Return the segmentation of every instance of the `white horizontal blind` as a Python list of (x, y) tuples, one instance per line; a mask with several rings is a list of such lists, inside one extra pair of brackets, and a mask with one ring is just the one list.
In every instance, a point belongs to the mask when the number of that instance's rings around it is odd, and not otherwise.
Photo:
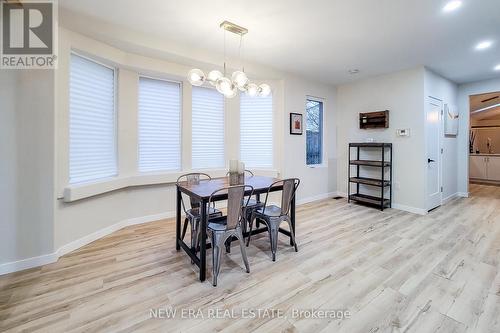
[(245, 94), (241, 94), (240, 101), (240, 157), (247, 167), (271, 168), (273, 165), (273, 105), (272, 96), (262, 97), (251, 97)]
[(108, 67), (74, 54), (72, 53), (70, 67), (70, 133), (69, 172), (71, 184), (96, 180), (117, 175), (116, 119), (115, 110), (115, 71)]
[(211, 168), (222, 168), (225, 166), (224, 144), (224, 133), (225, 129), (224, 122), (224, 96), (214, 89), (199, 87), (193, 87), (192, 92), (192, 169)]
[(180, 84), (167, 81), (140, 77), (139, 82), (138, 123), (139, 121), (139, 171), (143, 172), (154, 171), (181, 170), (181, 148), (180, 125), (181, 107)]

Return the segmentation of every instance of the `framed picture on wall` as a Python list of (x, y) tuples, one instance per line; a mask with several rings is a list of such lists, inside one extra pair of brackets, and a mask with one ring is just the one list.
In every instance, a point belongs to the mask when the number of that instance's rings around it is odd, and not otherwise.
[(299, 113), (290, 113), (290, 134), (293, 135), (302, 135), (303, 133), (303, 115)]

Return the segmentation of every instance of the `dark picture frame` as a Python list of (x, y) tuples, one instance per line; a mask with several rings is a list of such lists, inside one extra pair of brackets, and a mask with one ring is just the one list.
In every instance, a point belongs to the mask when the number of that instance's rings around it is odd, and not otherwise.
[(303, 115), (300, 113), (290, 113), (290, 135), (302, 135), (303, 133)]

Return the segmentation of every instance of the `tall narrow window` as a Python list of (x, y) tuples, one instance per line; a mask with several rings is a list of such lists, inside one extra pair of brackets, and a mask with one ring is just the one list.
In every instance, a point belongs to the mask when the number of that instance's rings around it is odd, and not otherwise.
[(139, 134), (139, 171), (143, 172), (154, 171), (168, 171), (181, 169), (181, 154), (180, 121), (181, 110), (180, 91), (180, 84), (162, 80), (140, 77), (139, 82), (138, 112)]
[(214, 89), (199, 87), (193, 87), (192, 92), (192, 169), (219, 168), (225, 167), (224, 141), (225, 133), (224, 118), (224, 96)]
[(272, 96), (262, 97), (251, 97), (241, 93), (240, 104), (240, 158), (248, 167), (265, 168), (271, 168), (273, 165), (273, 105)]
[(116, 117), (115, 112), (115, 70), (72, 53), (70, 65), (69, 132), (69, 174), (70, 184), (93, 181), (117, 175)]
[(323, 102), (321, 101), (310, 99), (308, 98), (306, 102), (306, 161), (307, 165), (315, 165), (322, 164), (323, 160)]

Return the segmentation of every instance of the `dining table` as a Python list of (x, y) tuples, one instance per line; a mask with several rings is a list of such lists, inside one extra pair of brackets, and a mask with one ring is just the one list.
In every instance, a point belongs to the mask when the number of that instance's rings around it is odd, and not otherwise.
[[(199, 280), (203, 282), (206, 278), (206, 252), (212, 245), (207, 242), (208, 206), (208, 202), (211, 195), (215, 190), (230, 187), (229, 177), (216, 178), (201, 180), (195, 183), (191, 182), (180, 182), (176, 184), (176, 251), (182, 250), (190, 257), (192, 262), (199, 267)], [(181, 202), (183, 193), (196, 201), (200, 203), (200, 209), (201, 213), (200, 222), (200, 247), (199, 251), (184, 242), (181, 236)], [(255, 195), (257, 201), (260, 201), (260, 195), (269, 192), (281, 191), (283, 188), (283, 184), (278, 182), (282, 179), (273, 177), (261, 176), (245, 176), (244, 181), (244, 185), (249, 185), (253, 187), (253, 195)], [(292, 230), (288, 230), (279, 228), (279, 232), (289, 237), (290, 245), (293, 245), (293, 243), (290, 232), (295, 232), (295, 198), (293, 196), (290, 209), (290, 215)], [(263, 223), (257, 223), (257, 227), (251, 233), (253, 235), (268, 231), (267, 226)], [(212, 202), (227, 200), (227, 193), (222, 192), (212, 198)], [(250, 232), (244, 228), (243, 237), (248, 237)], [(244, 194), (250, 196), (251, 192), (249, 188)]]

